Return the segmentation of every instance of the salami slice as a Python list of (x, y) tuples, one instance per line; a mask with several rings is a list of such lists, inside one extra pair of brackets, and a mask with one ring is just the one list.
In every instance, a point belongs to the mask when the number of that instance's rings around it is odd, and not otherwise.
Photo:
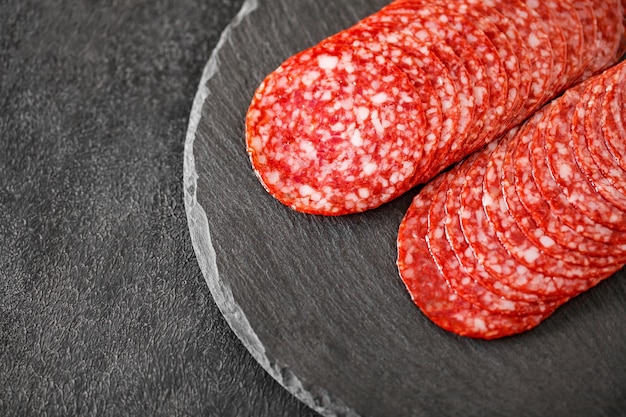
[(547, 311), (541, 314), (521, 316), (510, 316), (493, 313), (475, 306), (457, 295), (440, 272), (430, 256), (426, 239), (428, 231), (428, 213), (431, 202), (440, 183), (440, 177), (427, 185), (413, 201), (400, 226), (397, 241), (398, 256), (397, 263), (400, 275), (413, 301), (428, 318), (443, 329), (462, 336), (486, 339), (495, 339), (520, 333), (531, 329), (548, 317), (553, 311)]
[[(459, 159), (479, 148), (488, 140), (492, 139), (506, 129), (505, 118), (508, 102), (508, 76), (497, 49), (485, 31), (489, 31), (492, 35), (501, 34), (488, 20), (457, 12), (457, 8), (448, 7), (445, 2), (441, 5), (434, 2), (422, 0), (404, 0), (400, 3), (396, 2), (383, 10), (393, 13), (395, 7), (404, 12), (407, 8), (418, 16), (428, 20), (432, 26), (436, 22), (440, 33), (445, 28), (446, 38), (453, 47), (456, 45), (463, 46), (455, 39), (460, 35), (478, 57), (485, 72), (485, 84), (475, 84), (475, 92), (477, 87), (485, 85), (485, 90), (475, 96), (475, 103), (480, 104), (483, 99), (488, 104), (482, 120), (482, 131), (475, 136), (475, 140), (467, 144), (467, 152), (460, 155)], [(465, 60), (468, 56), (466, 51), (456, 51)]]
[[(528, 268), (550, 276), (564, 278), (579, 279), (603, 278), (612, 275), (616, 270), (614, 265), (602, 268), (593, 267), (567, 262), (551, 256), (531, 240), (527, 236), (519, 227), (515, 219), (509, 210), (504, 196), (502, 192), (503, 174), (503, 168), (506, 158), (507, 140), (502, 140), (492, 154), (488, 163), (483, 181), (483, 206), (488, 219), (497, 236), (509, 254), (519, 262)], [(514, 139), (515, 131), (505, 139)]]
[[(578, 232), (578, 228), (573, 229), (561, 221), (552, 211), (551, 207), (539, 190), (534, 178), (529, 146), (536, 135), (536, 126), (542, 118), (557, 102), (553, 103), (537, 113), (528, 122), (529, 128), (524, 130), (524, 134), (519, 136), (514, 151), (512, 159), (514, 163), (515, 176), (514, 180), (519, 200), (544, 234), (567, 248), (586, 254), (592, 255), (617, 256), (623, 255), (625, 248), (598, 241), (601, 237), (591, 239)], [(548, 184), (543, 184), (544, 189)]]
[(613, 89), (607, 92), (606, 99), (606, 103), (603, 107), (608, 107), (607, 111), (603, 116), (601, 120), (601, 124), (606, 145), (614, 156), (622, 169), (626, 170), (626, 141), (622, 140), (626, 137), (626, 129), (623, 116), (624, 112), (624, 104), (626, 101), (626, 68), (621, 64), (614, 77)]
[[(408, 18), (398, 15), (393, 15), (381, 19), (377, 13), (368, 17), (356, 25), (372, 31), (385, 29), (389, 31), (386, 35), (390, 37), (397, 36), (398, 44), (410, 51), (419, 50), (424, 54), (432, 53), (435, 58), (444, 65), (450, 78), (442, 78), (438, 89), (451, 100), (441, 102), (444, 116), (444, 126), (449, 125), (452, 133), (448, 135), (442, 133), (438, 148), (434, 151), (435, 155), (432, 168), (422, 176), (424, 182), (446, 167), (455, 162), (450, 156), (468, 137), (474, 116), (474, 102), (469, 75), (461, 60), (447, 43), (442, 41), (428, 31), (422, 31), (414, 32), (407, 29)], [(416, 46), (412, 39), (422, 46)], [(438, 71), (438, 67), (434, 67), (434, 71)]]
[(492, 142), (480, 155), (465, 176), (465, 182), (461, 194), (461, 210), (459, 214), (464, 235), (477, 259), (495, 278), (506, 285), (524, 292), (542, 295), (546, 299), (552, 300), (568, 296), (573, 296), (585, 290), (598, 283), (600, 279), (567, 279), (545, 275), (535, 270), (530, 269), (519, 262), (508, 253), (497, 237), (485, 214), (482, 199), (483, 192), (482, 185), (488, 159), (495, 148), (496, 142)]
[(450, 150), (450, 162), (455, 162), (459, 160), (470, 152), (470, 146), (480, 139), (485, 118), (490, 109), (490, 85), (485, 66), (483, 61), (469, 41), (469, 36), (461, 31), (457, 32), (454, 27), (448, 21), (449, 17), (445, 12), (433, 6), (412, 6), (392, 4), (380, 11), (379, 17), (384, 20), (388, 19), (393, 20), (401, 19), (406, 22), (406, 30), (420, 38), (426, 33), (437, 42), (445, 41), (453, 50), (467, 70), (474, 102), (474, 113), (467, 138), (463, 141), (454, 141)]
[(598, 26), (592, 4), (589, 0), (578, 0), (572, 2), (583, 30), (583, 45), (581, 51), (581, 55), (583, 58), (583, 63), (585, 78), (589, 75), (590, 71), (587, 71), (594, 59), (596, 53), (597, 35)]
[(604, 137), (605, 127), (603, 130), (602, 121), (606, 119), (606, 115), (610, 110), (604, 107), (606, 104), (606, 99), (609, 94), (615, 87), (615, 71), (611, 71), (607, 70), (602, 76), (602, 80), (594, 84), (590, 91), (585, 91), (582, 98), (587, 104), (585, 111), (584, 125), (585, 137), (584, 136), (586, 146), (593, 161), (600, 172), (622, 196), (626, 196), (626, 170), (620, 166), (616, 157), (611, 152)]
[[(508, 140), (504, 142), (506, 150), (502, 170), (502, 184), (501, 189), (509, 212), (524, 235), (538, 248), (549, 255), (565, 262), (585, 266), (597, 267), (602, 268), (616, 264), (618, 260), (605, 254), (600, 253), (580, 252), (575, 244), (564, 245), (536, 222), (527, 210), (517, 194), (515, 172), (516, 160), (514, 154), (520, 141), (528, 143), (532, 137), (532, 130), (537, 121), (538, 116), (530, 119), (519, 131), (517, 140), (512, 142)], [(523, 159), (520, 163), (528, 167), (528, 161)], [(529, 191), (534, 190), (529, 185)]]
[[(587, 238), (608, 244), (624, 243), (624, 234), (616, 232), (596, 220), (609, 213), (609, 219), (614, 208), (602, 201), (600, 197), (586, 181), (582, 184), (569, 183), (565, 189), (553, 179), (557, 177), (564, 179), (578, 169), (574, 157), (568, 157), (567, 152), (572, 152), (570, 128), (575, 104), (570, 101), (579, 99), (568, 93), (545, 115), (543, 120), (529, 145), (532, 166), (532, 173), (541, 197), (545, 198), (549, 205), (552, 212), (562, 222)], [(548, 154), (550, 151), (565, 155), (562, 159)], [(593, 202), (583, 201), (585, 195), (593, 199)]]
[(522, 111), (516, 121), (521, 122), (544, 103), (550, 94), (549, 87), (552, 83), (553, 63), (553, 57), (549, 34), (537, 13), (529, 8), (520, 0), (485, 0), (484, 4), (495, 8), (513, 22), (526, 43), (526, 50), (530, 57), (532, 80), (533, 80), (529, 94)]
[(495, 149), (495, 143), (491, 142), (475, 161), (465, 176), (460, 198), (461, 204), (459, 216), (463, 234), (472, 252), (478, 261), (489, 273), (493, 280), (497, 280), (519, 291), (546, 296), (560, 296), (556, 286), (551, 277), (547, 277), (540, 274), (533, 274), (510, 256), (497, 238), (487, 219), (482, 206), (482, 179), (484, 175), (484, 170), (490, 154)]
[(622, 6), (620, 0), (591, 0), (592, 6), (598, 27), (596, 41), (596, 51), (594, 55), (594, 59), (587, 70), (587, 75), (589, 76), (603, 70), (619, 58), (620, 46), (624, 32), (623, 18), (624, 16)]
[(572, 84), (582, 75), (586, 67), (585, 59), (582, 55), (583, 47), (583, 29), (577, 12), (571, 2), (555, 0), (542, 1), (550, 10), (560, 26), (566, 46), (565, 67), (562, 76), (557, 85), (557, 92)]
[(507, 300), (516, 301), (523, 301), (529, 303), (534, 303), (543, 298), (535, 294), (523, 292), (508, 286), (487, 271), (474, 255), (463, 233), (458, 213), (461, 209), (460, 193), (465, 180), (466, 172), (470, 167), (471, 162), (464, 162), (465, 170), (459, 170), (456, 174), (456, 178), (451, 182), (446, 200), (445, 209), (445, 230), (447, 239), (456, 257), (466, 273), (471, 276), (476, 283), (486, 288), (490, 291), (503, 297)]
[(543, 27), (547, 33), (550, 44), (550, 50), (552, 53), (552, 63), (551, 76), (545, 87), (545, 93), (542, 102), (545, 103), (557, 93), (562, 88), (563, 80), (569, 80), (570, 76), (566, 71), (567, 53), (567, 44), (561, 28), (561, 24), (557, 21), (556, 17), (549, 6), (547, 1), (525, 0), (525, 5), (539, 16)]
[[(427, 63), (432, 65), (432, 59), (426, 59), (425, 54), (418, 56), (388, 41), (390, 37), (388, 32), (368, 30), (358, 26), (327, 39), (331, 42), (344, 42), (354, 47), (363, 47), (371, 51), (375, 54), (381, 55), (392, 62), (409, 77), (420, 97), (423, 111), (428, 126), (424, 140), (423, 157), (417, 161), (416, 178), (413, 182), (415, 184), (423, 182), (423, 176), (431, 167), (435, 153), (432, 151), (438, 147), (444, 125), (442, 117), (441, 100), (430, 80), (437, 82), (441, 75), (432, 72), (436, 67), (428, 68), (430, 76), (422, 69)], [(394, 34), (391, 36), (394, 40), (402, 34)], [(443, 98), (448, 99), (450, 94), (446, 93)], [(452, 134), (446, 130), (445, 134)]]
[[(505, 62), (505, 66), (508, 67), (511, 59), (516, 58), (518, 63), (520, 73), (519, 74), (518, 103), (514, 106), (510, 113), (509, 126), (514, 126), (521, 120), (527, 117), (526, 112), (520, 117), (520, 113), (529, 97), (531, 86), (533, 83), (533, 65), (530, 59), (530, 54), (526, 45), (527, 39), (523, 38), (513, 21), (502, 14), (496, 8), (481, 0), (464, 0), (460, 2), (468, 5), (468, 9), (471, 8), (494, 23), (499, 30), (507, 37), (512, 49), (512, 54), (506, 53), (506, 58), (502, 57), (502, 61)], [(515, 85), (515, 75), (509, 74), (509, 93)], [(454, 4), (456, 7), (457, 3), (455, 0)]]
[[(520, 35), (511, 23), (494, 8), (488, 7), (476, 0), (455, 0), (453, 4), (443, 0), (438, 0), (437, 3), (455, 10), (459, 13), (470, 18), (479, 30), (483, 32), (495, 47), (506, 74), (508, 91), (508, 95), (504, 110), (505, 121), (502, 125), (507, 127), (512, 125), (512, 121), (519, 111), (530, 87), (530, 81), (527, 88), (522, 86), (522, 67), (516, 51), (525, 49), (520, 38), (510, 39), (506, 32), (511, 31), (510, 37), (514, 38), (516, 33)], [(486, 133), (486, 137), (494, 137), (501, 133), (495, 125), (492, 131)], [(519, 42), (518, 48), (514, 49), (513, 42)], [(526, 60), (527, 69), (530, 63)]]
[(473, 158), (466, 159), (450, 173), (445, 175), (429, 210), (429, 220), (428, 243), (431, 255), (435, 262), (453, 290), (464, 299), (484, 309), (498, 313), (515, 315), (536, 314), (554, 306), (544, 304), (539, 297), (523, 293), (531, 302), (511, 299), (511, 295), (521, 298), (513, 289), (507, 288), (506, 296), (491, 290), (481, 283), (493, 280), (490, 278), (484, 279), (485, 272), (475, 258), (464, 266), (459, 262), (463, 253), (453, 249), (453, 245), (464, 242), (464, 237), (460, 225), (458, 215), (460, 191), (467, 171), (473, 162)]
[(362, 211), (376, 207), (400, 195), (412, 187), (418, 161), (422, 156), (426, 126), (419, 96), (409, 78), (392, 62), (364, 48), (354, 48), (342, 43), (335, 44), (325, 42), (293, 56), (267, 77), (255, 94), (246, 117), (246, 138), (252, 166), (267, 191), (284, 204), (297, 210), (313, 214), (336, 215)]

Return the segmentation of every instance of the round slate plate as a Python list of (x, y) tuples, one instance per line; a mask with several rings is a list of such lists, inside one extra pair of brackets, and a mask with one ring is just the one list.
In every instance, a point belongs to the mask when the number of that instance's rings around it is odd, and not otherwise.
[(293, 394), (324, 415), (407, 416), (597, 416), (620, 415), (626, 408), (626, 286), (624, 271), (565, 305), (536, 329), (522, 335), (488, 342), (457, 337), (436, 327), (412, 304), (397, 274), (395, 243), (397, 229), (414, 193), (368, 213), (337, 218), (324, 218), (296, 213), (278, 203), (266, 193), (251, 171), (244, 144), (243, 121), (248, 104), (260, 80), (290, 55), (349, 25), (385, 5), (381, 0), (322, 1), (316, 0), (247, 1), (220, 41), (206, 67), (191, 115), (185, 150), (184, 188), (189, 227), (197, 258), (212, 294), (232, 328), (263, 367)]

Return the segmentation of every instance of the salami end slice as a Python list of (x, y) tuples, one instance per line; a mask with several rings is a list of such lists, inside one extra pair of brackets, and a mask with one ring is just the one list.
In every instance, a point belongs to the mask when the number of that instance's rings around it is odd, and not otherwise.
[(311, 214), (338, 215), (363, 211), (374, 208), (404, 193), (414, 185), (412, 181), (424, 147), (426, 124), (419, 96), (410, 78), (389, 60), (366, 49), (339, 43), (325, 42), (291, 57), (264, 80), (255, 94), (247, 114), (246, 123), (247, 148), (254, 170), (268, 192), (284, 204), (296, 210)]

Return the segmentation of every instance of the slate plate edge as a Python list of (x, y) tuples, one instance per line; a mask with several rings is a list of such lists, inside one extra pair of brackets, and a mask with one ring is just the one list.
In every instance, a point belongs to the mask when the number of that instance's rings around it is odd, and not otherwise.
[(236, 16), (224, 30), (203, 71), (197, 92), (193, 101), (184, 145), (183, 176), (184, 203), (190, 235), (196, 258), (209, 289), (219, 309), (233, 331), (253, 357), (269, 374), (293, 395), (317, 412), (327, 417), (358, 417), (359, 415), (339, 399), (333, 397), (321, 387), (306, 387), (300, 379), (286, 366), (272, 361), (266, 354), (263, 344), (251, 326), (243, 310), (235, 301), (230, 286), (220, 279), (216, 261), (216, 253), (212, 243), (207, 216), (204, 210), (198, 202), (196, 197), (198, 175), (195, 166), (193, 147), (197, 131), (202, 115), (203, 104), (209, 95), (208, 81), (219, 71), (219, 52), (228, 39), (231, 33), (242, 21), (259, 7), (259, 0), (245, 0)]

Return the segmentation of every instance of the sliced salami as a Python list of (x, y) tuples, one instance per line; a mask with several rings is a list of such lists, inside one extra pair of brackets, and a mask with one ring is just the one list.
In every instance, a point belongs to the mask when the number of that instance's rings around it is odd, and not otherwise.
[[(446, 38), (453, 47), (456, 45), (463, 46), (455, 39), (460, 35), (479, 58), (482, 66), (485, 70), (485, 84), (475, 84), (475, 88), (484, 85), (486, 89), (475, 96), (475, 103), (480, 104), (482, 100), (487, 101), (488, 106), (482, 119), (482, 131), (475, 136), (475, 140), (467, 143), (467, 149), (470, 153), (479, 148), (485, 143), (485, 138), (492, 139), (505, 130), (508, 113), (506, 113), (508, 105), (508, 79), (507, 72), (500, 58), (499, 51), (485, 31), (490, 32), (493, 36), (502, 35), (488, 20), (458, 12), (457, 7), (453, 8), (446, 4), (422, 0), (404, 0), (400, 2), (396, 2), (384, 9), (392, 13), (395, 7), (402, 11), (415, 8), (413, 13), (429, 21), (431, 25), (436, 22), (439, 32), (446, 28)], [(456, 51), (465, 61), (468, 56), (466, 52)], [(468, 153), (465, 153), (454, 159), (460, 159)], [(503, 42), (509, 42), (504, 38)]]
[(464, 174), (471, 163), (471, 158), (457, 167), (451, 175), (445, 175), (431, 202), (431, 206), (428, 215), (428, 229), (427, 242), (431, 256), (450, 286), (460, 297), (481, 308), (498, 313), (515, 315), (534, 314), (544, 312), (548, 307), (536, 299), (533, 303), (514, 301), (490, 290), (477, 281), (460, 263), (450, 244), (451, 239), (459, 240), (464, 238), (458, 220), (455, 222), (457, 227), (452, 227), (448, 219), (459, 219), (456, 210), (449, 218), (447, 210), (448, 200), (459, 201), (459, 195)]
[(543, 298), (535, 294), (520, 291), (505, 284), (487, 271), (484, 267), (477, 259), (470, 247), (466, 239), (461, 226), (459, 215), (461, 208), (460, 196), (462, 187), (465, 182), (465, 176), (473, 161), (468, 162), (464, 162), (465, 170), (460, 170), (455, 173), (456, 177), (450, 184), (445, 206), (445, 230), (447, 239), (456, 257), (466, 273), (478, 284), (492, 292), (499, 295), (507, 300), (518, 301), (523, 301), (529, 303), (533, 303), (538, 301)]
[(619, 58), (621, 42), (623, 37), (624, 31), (623, 19), (624, 17), (622, 6), (620, 0), (591, 0), (592, 6), (598, 27), (596, 41), (596, 50), (594, 55), (594, 59), (587, 70), (587, 75), (590, 76), (604, 69), (613, 63)]
[(454, 141), (450, 150), (450, 156), (451, 162), (456, 162), (469, 153), (470, 146), (480, 139), (485, 118), (490, 109), (490, 86), (485, 64), (468, 40), (469, 36), (461, 31), (457, 32), (453, 26), (446, 20), (450, 18), (445, 12), (432, 6), (409, 6), (404, 4), (400, 6), (392, 4), (380, 11), (379, 18), (384, 20), (388, 19), (394, 21), (401, 19), (406, 22), (406, 30), (420, 39), (427, 33), (429, 38), (434, 38), (435, 42), (439, 43), (443, 41), (450, 45), (467, 70), (474, 103), (474, 113), (467, 138), (463, 141)]
[[(455, 162), (450, 156), (469, 135), (472, 122), (474, 118), (474, 100), (469, 75), (461, 60), (447, 43), (442, 41), (428, 31), (422, 31), (414, 32), (407, 29), (408, 18), (400, 15), (393, 15), (382, 18), (376, 14), (370, 16), (357, 24), (358, 27), (362, 27), (373, 31), (385, 29), (388, 37), (397, 36), (398, 41), (393, 41), (410, 51), (421, 50), (423, 54), (431, 53), (445, 68), (450, 78), (443, 78), (438, 88), (451, 100), (442, 102), (442, 111), (446, 117), (444, 121), (444, 126), (449, 124), (453, 133), (449, 135), (443, 133), (438, 147), (435, 151), (434, 163), (431, 169), (422, 176), (424, 182), (446, 167)], [(438, 71), (439, 67), (433, 67), (434, 71)]]
[(291, 57), (265, 79), (254, 96), (246, 118), (246, 137), (249, 155), (255, 172), (268, 192), (284, 204), (297, 210), (313, 214), (336, 215), (362, 211), (376, 207), (400, 195), (412, 187), (417, 165), (422, 155), (427, 124), (422, 111), (420, 98), (408, 76), (390, 61), (364, 48), (355, 48), (342, 43), (335, 44), (325, 42)]
[(537, 13), (528, 7), (520, 0), (485, 0), (484, 4), (495, 8), (513, 22), (526, 43), (526, 50), (530, 57), (532, 80), (531, 89), (522, 111), (516, 121), (519, 122), (525, 119), (551, 96), (549, 87), (552, 83), (553, 63), (553, 58), (549, 34)]
[(597, 283), (600, 279), (567, 279), (549, 276), (528, 268), (510, 255), (499, 240), (485, 214), (482, 202), (483, 191), (482, 186), (487, 163), (490, 153), (494, 150), (496, 143), (492, 142), (480, 155), (465, 176), (465, 182), (461, 194), (461, 210), (459, 214), (464, 235), (477, 259), (496, 279), (511, 287), (521, 291), (540, 295), (551, 300), (575, 295)]
[(610, 110), (604, 107), (606, 104), (606, 99), (609, 94), (615, 87), (615, 72), (607, 70), (602, 76), (602, 81), (594, 84), (589, 90), (584, 92), (582, 99), (587, 102), (584, 120), (585, 140), (586, 146), (593, 161), (598, 169), (616, 190), (622, 196), (626, 196), (626, 170), (620, 166), (617, 159), (609, 149), (603, 133), (606, 129), (602, 125), (602, 121), (606, 119), (606, 115)]
[[(388, 41), (391, 36), (395, 40), (403, 34), (389, 35), (388, 31), (372, 31), (358, 26), (342, 32), (326, 41), (335, 42), (344, 42), (354, 47), (363, 47), (371, 51), (375, 54), (381, 55), (392, 62), (409, 77), (420, 97), (425, 118), (428, 123), (423, 148), (423, 156), (417, 163), (415, 184), (423, 182), (422, 176), (432, 167), (432, 161), (435, 155), (434, 151), (439, 145), (444, 125), (441, 106), (442, 96), (438, 95), (430, 80), (438, 81), (444, 75), (431, 72), (441, 68), (433, 66), (433, 58), (423, 53), (418, 56), (395, 44)], [(428, 73), (422, 69), (427, 64), (431, 64), (432, 68), (428, 68)], [(450, 94), (446, 92), (442, 99), (448, 100)], [(444, 134), (449, 135), (452, 133), (448, 129)], [(408, 44), (406, 40), (400, 43)], [(413, 52), (418, 53), (414, 48)]]
[(583, 48), (583, 29), (577, 12), (572, 4), (573, 2), (554, 0), (544, 0), (543, 2), (550, 10), (560, 26), (566, 44), (565, 67), (562, 76), (558, 83), (557, 90), (560, 91), (572, 84), (582, 75), (586, 67), (585, 59), (582, 54)]
[(495, 234), (494, 230), (490, 227), (482, 206), (482, 178), (484, 174), (484, 167), (496, 143), (492, 143), (481, 153), (481, 157), (472, 165), (465, 177), (460, 199), (461, 203), (459, 214), (460, 221), (463, 234), (474, 256), (489, 274), (491, 278), (519, 291), (546, 296), (559, 297), (557, 288), (551, 277), (547, 277), (540, 274), (531, 274), (531, 271), (521, 265), (507, 253)]
[(548, 36), (550, 44), (550, 50), (552, 53), (552, 64), (551, 77), (545, 87), (545, 93), (542, 102), (545, 103), (557, 93), (562, 87), (564, 79), (569, 81), (570, 75), (566, 72), (567, 54), (567, 44), (561, 28), (561, 24), (557, 21), (556, 16), (548, 5), (548, 1), (525, 0), (525, 5), (539, 16), (542, 25)]
[(495, 24), (498, 29), (507, 37), (512, 49), (512, 54), (506, 53), (506, 57), (501, 57), (507, 68), (512, 63), (511, 59), (516, 58), (519, 66), (519, 84), (516, 83), (514, 74), (509, 73), (509, 94), (514, 86), (518, 84), (518, 102), (510, 112), (509, 125), (512, 127), (528, 116), (525, 112), (523, 116), (519, 116), (529, 96), (531, 87), (533, 83), (533, 65), (530, 59), (530, 54), (526, 45), (528, 40), (523, 38), (513, 21), (502, 14), (494, 7), (489, 5), (481, 0), (462, 0), (463, 4), (467, 3), (469, 8), (474, 10)]
[[(501, 189), (509, 212), (524, 235), (538, 248), (549, 255), (565, 262), (579, 265), (603, 268), (617, 263), (617, 259), (605, 254), (584, 253), (577, 250), (576, 244), (563, 244), (535, 221), (519, 198), (516, 187), (515, 167), (517, 162), (514, 155), (519, 142), (529, 142), (532, 137), (532, 130), (536, 124), (538, 117), (530, 119), (519, 131), (517, 141), (505, 141), (506, 149), (502, 172), (502, 184)], [(527, 168), (529, 163), (526, 159), (521, 161)], [(532, 187), (528, 186), (529, 191), (532, 191)]]
[[(536, 113), (528, 122), (531, 127), (524, 130), (524, 134), (520, 136), (515, 145), (513, 157), (515, 173), (515, 184), (519, 200), (544, 234), (564, 246), (582, 253), (591, 255), (618, 256), (623, 253), (624, 248), (598, 241), (601, 237), (592, 240), (580, 233), (578, 228), (573, 229), (561, 221), (552, 211), (551, 207), (539, 190), (534, 178), (529, 146), (536, 135), (536, 128), (531, 125), (537, 125), (541, 119), (557, 102)], [(543, 188), (547, 188), (548, 184), (543, 184)]]
[(494, 339), (512, 335), (530, 330), (552, 314), (553, 310), (538, 315), (512, 316), (496, 314), (475, 306), (457, 295), (440, 272), (430, 256), (426, 239), (428, 228), (428, 210), (440, 182), (436, 180), (427, 185), (413, 201), (400, 226), (397, 240), (398, 256), (397, 263), (400, 275), (413, 301), (428, 318), (443, 329), (462, 336), (486, 339)]
[(613, 88), (607, 92), (604, 108), (608, 108), (601, 120), (603, 135), (606, 144), (622, 169), (626, 170), (626, 141), (622, 140), (626, 137), (626, 128), (624, 124), (624, 103), (626, 103), (626, 67), (620, 66), (614, 77)]
[(577, 14), (583, 30), (583, 45), (580, 53), (583, 58), (583, 66), (585, 77), (588, 77), (590, 71), (587, 71), (594, 59), (596, 53), (597, 35), (598, 26), (592, 4), (589, 0), (577, 0), (572, 2), (572, 4)]
[[(566, 179), (573, 180), (578, 167), (572, 154), (573, 152), (571, 128), (576, 104), (581, 96), (573, 91), (567, 91), (544, 115), (529, 145), (529, 149), (531, 160), (532, 174), (540, 194), (548, 203), (553, 214), (557, 216), (562, 222), (587, 238), (600, 242), (611, 244), (625, 243), (626, 235), (608, 227), (605, 223), (617, 225), (623, 221), (616, 218), (615, 208), (602, 199), (592, 188), (588, 182), (582, 179), (583, 183), (572, 183)], [(626, 212), (622, 217), (626, 220)]]
[[(483, 182), (483, 204), (487, 217), (497, 236), (509, 254), (519, 262), (528, 268), (550, 276), (563, 278), (580, 279), (603, 278), (612, 274), (616, 271), (615, 266), (600, 268), (565, 262), (561, 259), (551, 256), (531, 240), (527, 236), (519, 227), (515, 219), (509, 210), (502, 189), (504, 165), (506, 158), (507, 140), (502, 140), (492, 154), (488, 162)], [(514, 139), (515, 130), (507, 139)]]

